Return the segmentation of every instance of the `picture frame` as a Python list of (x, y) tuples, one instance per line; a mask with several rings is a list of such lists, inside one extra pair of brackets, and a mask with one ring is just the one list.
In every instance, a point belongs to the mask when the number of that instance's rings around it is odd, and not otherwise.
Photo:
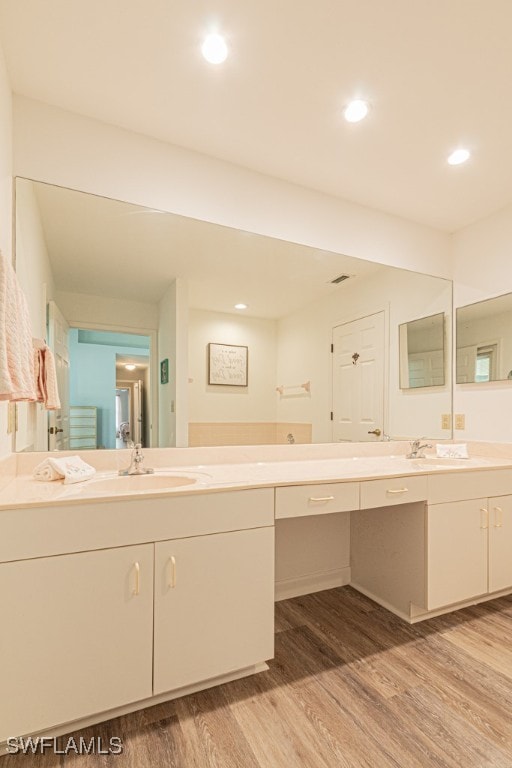
[(169, 381), (169, 360), (166, 358), (161, 361), (160, 366), (160, 384), (167, 384)]
[(241, 345), (231, 345), (216, 343), (208, 343), (208, 385), (248, 387), (248, 347)]

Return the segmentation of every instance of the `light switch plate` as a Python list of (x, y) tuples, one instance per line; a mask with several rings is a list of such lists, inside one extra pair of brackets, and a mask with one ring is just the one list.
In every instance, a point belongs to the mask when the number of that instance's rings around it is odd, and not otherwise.
[(451, 429), (451, 414), (442, 414), (441, 419), (441, 427), (443, 430), (447, 430)]
[(455, 429), (458, 430), (464, 430), (465, 428), (465, 414), (455, 414)]

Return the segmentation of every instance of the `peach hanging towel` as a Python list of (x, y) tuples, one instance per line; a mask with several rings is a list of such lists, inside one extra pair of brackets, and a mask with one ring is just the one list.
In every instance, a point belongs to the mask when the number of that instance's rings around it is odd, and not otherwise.
[(30, 317), (26, 300), (13, 267), (4, 255), (0, 251), (0, 400), (21, 401), (36, 401), (37, 397), (31, 325)]
[(59, 395), (54, 356), (50, 349), (43, 340), (37, 339), (33, 339), (35, 376), (37, 392), (37, 401), (44, 403), (45, 410), (59, 410), (61, 406)]

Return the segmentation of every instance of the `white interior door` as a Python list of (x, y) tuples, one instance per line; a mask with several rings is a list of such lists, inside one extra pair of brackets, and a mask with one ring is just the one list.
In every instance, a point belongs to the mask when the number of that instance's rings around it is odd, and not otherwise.
[(444, 384), (443, 350), (433, 350), (422, 352), (409, 354), (408, 358), (409, 376), (409, 387), (414, 388), (440, 385)]
[[(333, 441), (365, 441), (378, 439), (383, 431), (384, 407), (384, 311), (337, 326), (333, 330)], [(378, 430), (379, 434), (373, 434), (374, 430)]]
[(55, 303), (51, 300), (48, 304), (48, 345), (54, 354), (56, 369), (57, 382), (61, 404), (61, 409), (56, 411), (50, 411), (48, 421), (48, 450), (69, 450), (69, 444), (69, 325)]

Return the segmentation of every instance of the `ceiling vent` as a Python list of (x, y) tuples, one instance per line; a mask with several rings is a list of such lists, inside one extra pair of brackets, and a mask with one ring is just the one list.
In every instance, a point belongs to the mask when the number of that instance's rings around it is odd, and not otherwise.
[(333, 284), (338, 284), (350, 278), (352, 276), (348, 274), (342, 274), (330, 281)]

